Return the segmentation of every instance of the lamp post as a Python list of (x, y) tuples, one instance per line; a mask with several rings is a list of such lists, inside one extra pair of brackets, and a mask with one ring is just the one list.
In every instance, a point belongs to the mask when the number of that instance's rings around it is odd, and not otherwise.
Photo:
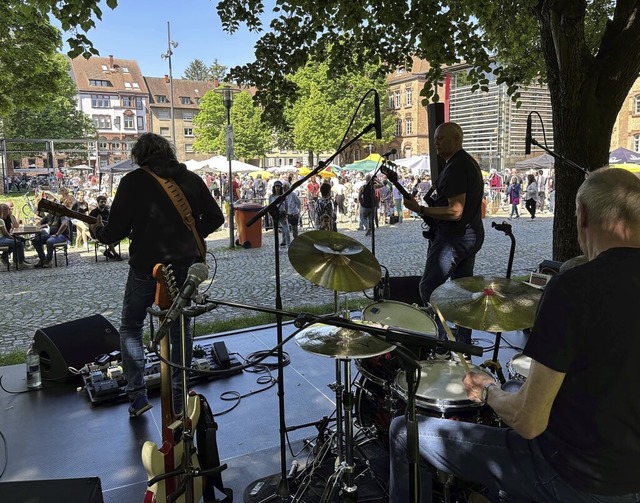
[(161, 57), (163, 59), (168, 59), (169, 70), (170, 88), (170, 119), (172, 135), (172, 141), (175, 148), (176, 146), (175, 123), (174, 118), (174, 94), (173, 89), (172, 66), (172, 62), (171, 58), (172, 54), (172, 47), (177, 49), (178, 43), (171, 40), (170, 31), (170, 22), (167, 22), (167, 39), (168, 47), (167, 52), (162, 54)]
[(229, 85), (225, 85), (222, 90), (223, 104), (227, 112), (227, 125), (225, 133), (227, 158), (228, 158), (228, 179), (229, 217), (230, 247), (234, 247), (234, 213), (233, 202), (234, 198), (232, 172), (232, 160), (234, 153), (234, 147), (233, 128), (231, 122), (230, 111), (233, 104), (233, 91)]

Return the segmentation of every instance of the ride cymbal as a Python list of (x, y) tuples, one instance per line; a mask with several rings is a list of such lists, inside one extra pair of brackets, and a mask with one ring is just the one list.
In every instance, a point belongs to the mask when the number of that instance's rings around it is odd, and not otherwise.
[[(296, 334), (295, 339), (297, 344), (305, 351), (319, 355), (335, 358), (367, 358), (387, 353), (396, 347), (365, 332), (348, 328), (332, 326), (320, 323), (314, 323)], [(380, 327), (379, 324), (363, 321), (351, 321), (364, 326), (368, 324)]]
[(298, 273), (313, 283), (334, 291), (352, 292), (365, 290), (372, 287), (378, 283), (381, 276), (380, 265), (371, 252), (360, 242), (337, 232), (323, 231), (319, 230), (304, 233), (295, 238), (289, 248), (288, 253), (291, 264)]
[(433, 293), (430, 300), (432, 305), (440, 310), (445, 319), (463, 327), (491, 332), (503, 332), (528, 328), (533, 324), (538, 303), (541, 296), (541, 291), (521, 282), (503, 278), (475, 276), (453, 280), (445, 283), (436, 289)]

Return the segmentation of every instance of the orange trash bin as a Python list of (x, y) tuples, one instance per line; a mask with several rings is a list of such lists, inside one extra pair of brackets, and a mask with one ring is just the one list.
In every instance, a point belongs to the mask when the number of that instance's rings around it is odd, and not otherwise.
[(257, 248), (262, 246), (262, 219), (258, 220), (249, 227), (247, 226), (247, 222), (259, 212), (264, 207), (259, 204), (253, 203), (236, 203), (234, 206), (236, 227), (238, 234), (238, 238), (236, 241), (236, 245), (246, 248)]

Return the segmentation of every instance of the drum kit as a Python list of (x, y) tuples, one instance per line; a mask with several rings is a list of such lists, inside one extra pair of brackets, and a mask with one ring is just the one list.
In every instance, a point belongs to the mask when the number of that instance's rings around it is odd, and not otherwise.
[[(336, 381), (332, 387), (336, 395), (336, 437), (338, 443), (334, 489), (341, 494), (342, 502), (358, 501), (354, 480), (354, 409), (357, 423), (369, 438), (385, 439), (390, 421), (408, 404), (412, 404), (407, 376), (415, 368), (418, 376), (415, 404), (420, 414), (484, 423), (491, 421), (485, 407), (468, 399), (462, 385), (465, 367), (455, 360), (426, 359), (424, 352), (397, 344), (402, 335), (418, 337), (424, 344), (418, 343), (422, 348), (453, 347), (456, 343), (438, 339), (436, 323), (427, 310), (390, 300), (383, 300), (363, 308), (361, 320), (347, 320), (340, 326), (334, 326), (332, 321), (310, 324), (295, 335), (296, 342), (306, 352), (335, 359)], [(464, 327), (492, 332), (517, 330), (532, 327), (541, 292), (525, 284), (507, 279), (478, 276), (449, 281), (435, 290), (432, 297), (435, 310), (445, 319)], [(358, 241), (339, 233), (326, 231), (310, 231), (299, 236), (292, 242), (288, 253), (291, 264), (303, 277), (315, 284), (334, 291), (338, 311), (338, 292), (358, 292), (372, 287), (380, 281), (381, 269), (374, 255)], [(358, 383), (352, 383), (352, 360), (362, 377)], [(471, 370), (491, 374), (478, 366), (470, 365)], [(334, 495), (330, 490), (323, 501), (333, 501)]]

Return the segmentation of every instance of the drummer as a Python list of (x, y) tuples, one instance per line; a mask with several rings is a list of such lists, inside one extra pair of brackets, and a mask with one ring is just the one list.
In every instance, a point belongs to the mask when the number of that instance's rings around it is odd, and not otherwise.
[[(626, 170), (603, 168), (591, 174), (578, 190), (576, 201), (579, 245), (589, 261), (559, 274), (548, 283), (541, 299), (532, 332), (523, 352), (532, 359), (529, 376), (517, 393), (508, 393), (501, 390), (489, 376), (468, 372), (463, 381), (470, 400), (487, 403), (510, 429), (418, 416), (420, 455), (437, 469), (486, 486), (492, 501), (497, 501), (499, 489), (517, 501), (610, 502), (640, 501), (640, 403), (633, 391), (637, 376), (635, 358), (621, 356), (640, 355), (640, 317), (635, 316), (640, 279), (640, 179)], [(404, 418), (397, 418), (391, 425), (391, 452), (390, 503), (410, 502), (406, 450), (407, 438)], [(422, 501), (431, 501), (431, 478), (422, 476)]]

